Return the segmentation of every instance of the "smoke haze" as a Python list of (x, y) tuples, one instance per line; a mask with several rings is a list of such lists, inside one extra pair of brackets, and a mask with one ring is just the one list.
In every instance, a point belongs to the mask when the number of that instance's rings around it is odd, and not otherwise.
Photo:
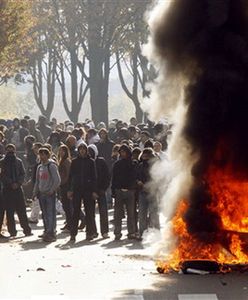
[(153, 188), (158, 191), (162, 198), (162, 205), (168, 218), (172, 216), (177, 202), (183, 199), (188, 201), (189, 207), (184, 217), (188, 231), (198, 239), (207, 243), (215, 242), (219, 237), (219, 233), (222, 228), (221, 220), (217, 214), (209, 210), (209, 206), (214, 200), (209, 193), (208, 184), (205, 179), (210, 166), (214, 165), (223, 169), (229, 166), (236, 177), (248, 178), (248, 86), (247, 82), (248, 68), (248, 2), (244, 0), (173, 0), (158, 4), (150, 15), (149, 23), (151, 32), (150, 40), (144, 51), (159, 71), (159, 76), (152, 90), (151, 97), (152, 101), (149, 110), (151, 118), (156, 120), (164, 116), (168, 116), (173, 124), (173, 137), (168, 150), (169, 162), (163, 161), (160, 166), (153, 166)]

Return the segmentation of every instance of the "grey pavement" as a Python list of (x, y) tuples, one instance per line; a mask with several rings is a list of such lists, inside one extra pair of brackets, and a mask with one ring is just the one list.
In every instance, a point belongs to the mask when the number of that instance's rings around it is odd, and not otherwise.
[[(47, 244), (37, 237), (42, 231), (42, 220), (36, 225), (32, 225), (34, 235), (30, 237), (24, 237), (20, 228), (17, 237), (6, 242), (1, 242), (0, 261), (1, 266), (0, 275), (0, 299), (123, 299), (141, 299), (196, 300), (248, 300), (248, 274), (237, 273), (222, 275), (198, 275), (158, 274), (152, 256), (155, 245), (146, 243), (143, 246), (141, 242), (126, 239), (126, 230), (121, 241), (116, 242), (111, 231), (109, 239), (103, 239), (99, 236), (95, 241), (85, 241), (85, 232), (80, 231), (75, 244), (68, 243), (69, 234), (60, 231), (64, 221), (64, 217), (58, 216), (58, 238), (56, 242)], [(99, 225), (98, 216), (97, 217), (97, 225)]]

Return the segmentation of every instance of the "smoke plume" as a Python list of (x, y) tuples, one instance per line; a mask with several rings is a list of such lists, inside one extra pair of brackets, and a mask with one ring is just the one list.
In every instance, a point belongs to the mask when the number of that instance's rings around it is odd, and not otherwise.
[(248, 0), (173, 0), (160, 3), (150, 15), (149, 23), (151, 32), (150, 40), (145, 49), (146, 54), (159, 70), (159, 76), (151, 94), (152, 103), (149, 110), (152, 118), (157, 119), (162, 116), (169, 116), (174, 125), (173, 130), (173, 138), (169, 146), (168, 153), (170, 162), (162, 162), (163, 173), (158, 175), (156, 165), (153, 170), (155, 180), (154, 184), (160, 191), (163, 198), (162, 202), (169, 216), (173, 215), (174, 204), (181, 199), (187, 199), (189, 206), (184, 217), (188, 232), (201, 241), (214, 242), (218, 239), (221, 228), (221, 221), (218, 215), (209, 209), (209, 205), (216, 200), (211, 197), (205, 178), (210, 165), (215, 165), (219, 168), (225, 168), (228, 164), (237, 178), (248, 178), (248, 7)]

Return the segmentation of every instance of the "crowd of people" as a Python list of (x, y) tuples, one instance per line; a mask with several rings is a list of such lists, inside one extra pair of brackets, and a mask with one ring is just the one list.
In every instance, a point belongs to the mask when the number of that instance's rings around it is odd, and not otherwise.
[[(135, 239), (142, 240), (143, 233), (150, 227), (159, 229), (159, 199), (148, 190), (147, 185), (151, 179), (149, 171), (155, 160), (166, 159), (167, 140), (171, 134), (171, 126), (166, 122), (154, 123), (150, 122), (139, 124), (135, 118), (131, 118), (129, 124), (117, 119), (111, 121), (107, 126), (102, 122), (96, 125), (90, 120), (80, 123), (74, 124), (70, 121), (59, 123), (53, 118), (49, 123), (45, 116), (40, 116), (37, 122), (26, 115), (23, 119), (5, 120), (0, 120), (0, 182), (1, 186), (0, 201), (0, 238), (4, 239), (17, 236), (15, 217), (16, 212), (25, 237), (33, 234), (30, 224), (39, 222), (40, 212), (42, 217), (44, 229), (43, 233), (40, 237), (46, 242), (52, 242), (56, 240), (56, 202), (61, 201), (65, 217), (65, 223), (61, 230), (70, 232), (70, 242), (75, 242), (78, 230), (85, 227), (87, 240), (92, 240), (98, 237), (98, 231), (95, 217), (96, 207), (99, 212), (100, 222), (99, 227), (102, 238), (109, 238), (109, 209), (114, 209), (113, 223), (115, 240), (121, 240), (123, 218), (127, 218), (128, 239)], [(5, 215), (9, 237), (1, 233)], [(26, 208), (28, 199), (32, 199), (31, 212), (28, 219)]]

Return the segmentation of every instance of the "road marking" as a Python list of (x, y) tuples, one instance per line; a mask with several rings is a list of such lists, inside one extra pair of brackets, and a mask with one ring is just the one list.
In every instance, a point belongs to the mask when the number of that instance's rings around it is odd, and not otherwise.
[(217, 296), (215, 295), (217, 294), (179, 294), (178, 296), (178, 300), (218, 300)]
[(109, 300), (144, 300), (143, 294), (143, 290), (142, 289), (140, 290), (134, 290), (133, 293), (130, 293), (124, 294), (121, 292), (116, 292), (112, 295), (104, 298), (104, 299)]

